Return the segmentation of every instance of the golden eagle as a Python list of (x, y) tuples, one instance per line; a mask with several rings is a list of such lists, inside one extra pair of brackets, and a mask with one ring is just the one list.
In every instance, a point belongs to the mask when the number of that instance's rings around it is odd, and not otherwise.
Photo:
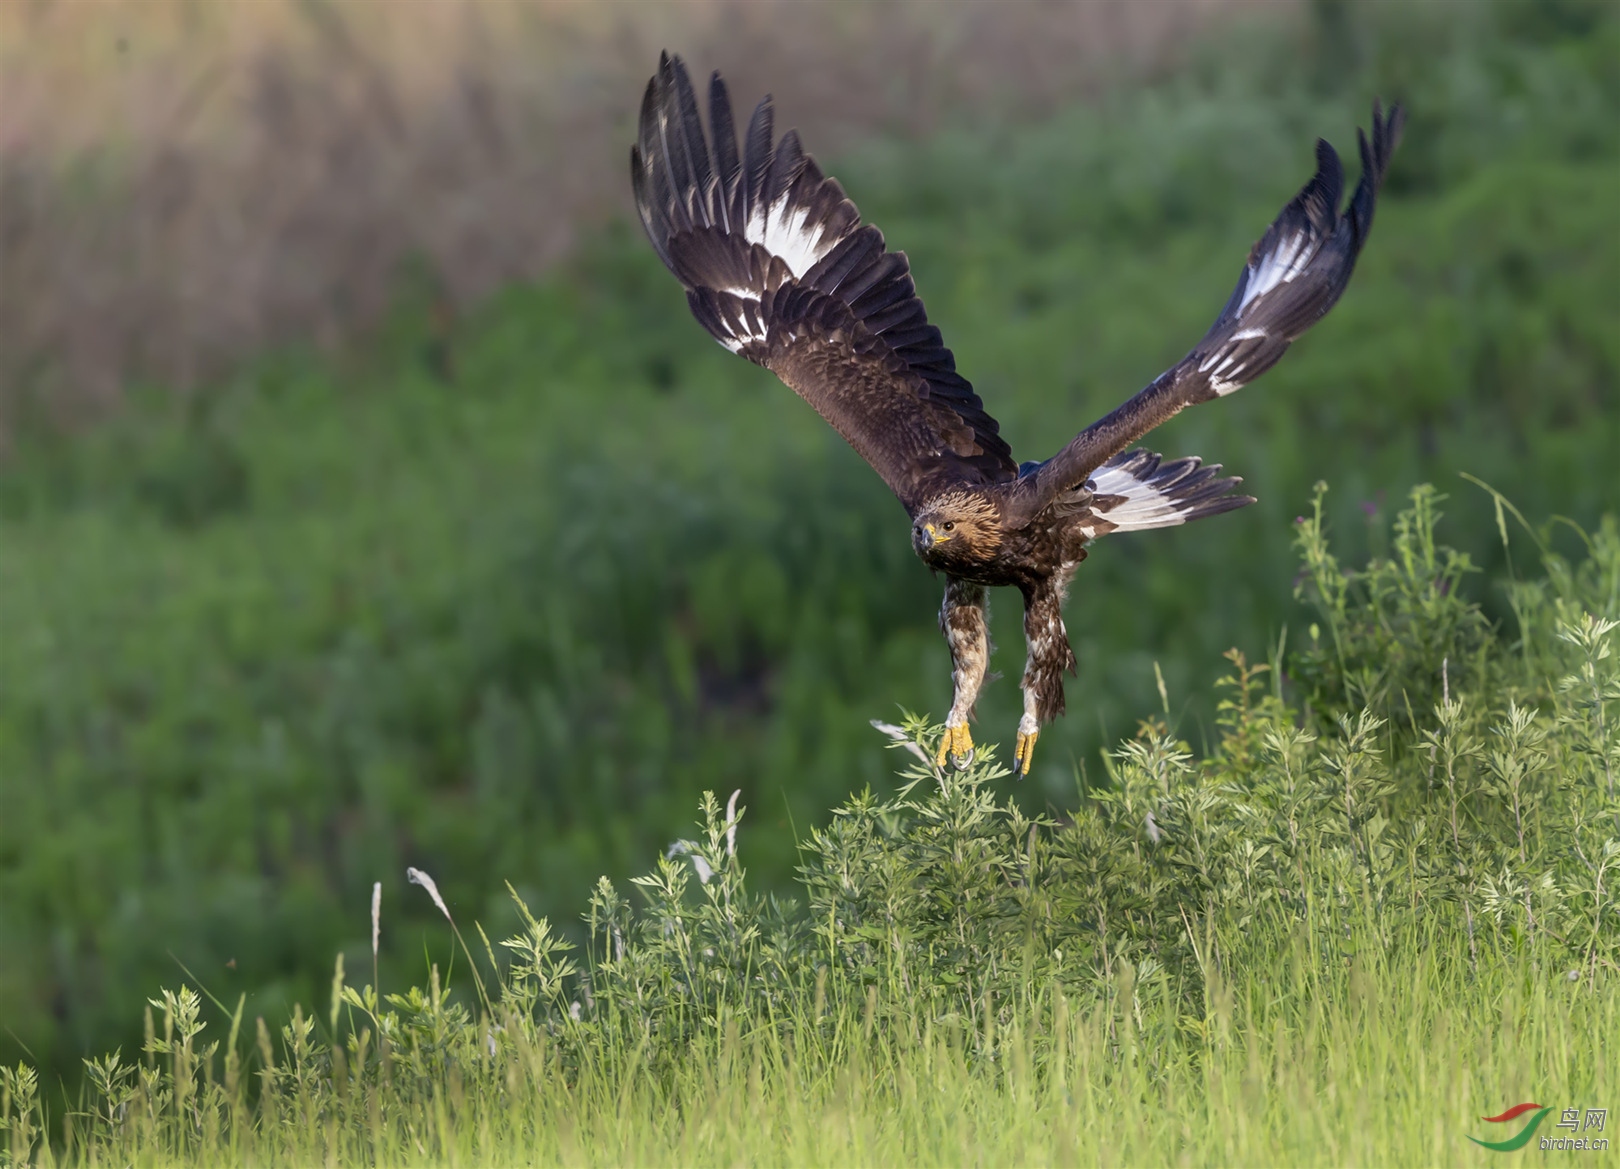
[(1186, 357), (1044, 462), (1019, 464), (923, 310), (902, 252), (887, 252), (883, 234), (861, 217), (836, 180), (825, 177), (791, 130), (776, 142), (769, 96), (754, 109), (739, 150), (727, 89), (716, 72), (709, 83), (709, 136), (682, 60), (665, 54), (645, 91), (631, 163), (635, 201), (654, 250), (685, 287), (692, 314), (722, 345), (773, 372), (830, 423), (880, 475), (912, 517), (912, 546), (924, 563), (948, 577), (939, 621), (952, 655), (954, 695), (937, 761), (952, 753), (963, 766), (973, 747), (968, 728), (989, 656), (985, 588), (1015, 585), (1024, 597), (1027, 656), (1015, 762), (1027, 774), (1040, 726), (1064, 711), (1062, 675), (1076, 664), (1060, 614), (1067, 586), (1090, 541), (1110, 532), (1166, 527), (1232, 510), (1254, 501), (1232, 493), (1240, 479), (1217, 477), (1220, 467), (1125, 448), (1187, 406), (1232, 393), (1264, 372), (1341, 296), (1372, 224), (1376, 195), (1404, 125), (1401, 107), (1373, 108), (1371, 140), (1360, 134), (1361, 178), (1342, 213), (1343, 168), (1332, 146), (1318, 141), (1316, 173), (1255, 244), (1229, 300), (1206, 335)]

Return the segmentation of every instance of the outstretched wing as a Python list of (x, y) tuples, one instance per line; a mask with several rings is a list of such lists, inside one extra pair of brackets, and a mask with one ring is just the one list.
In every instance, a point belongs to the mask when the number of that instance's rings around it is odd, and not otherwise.
[(950, 484), (994, 485), (1017, 477), (1009, 448), (923, 311), (904, 254), (886, 252), (881, 231), (866, 225), (835, 179), (825, 178), (791, 130), (773, 145), (773, 118), (769, 97), (754, 110), (739, 157), (727, 90), (716, 73), (708, 88), (713, 150), (705, 136), (695, 95), (682, 61), (665, 54), (644, 95), (637, 143), (631, 153), (633, 190), (640, 215), (654, 249), (686, 288), (693, 315), (724, 346), (771, 370), (810, 404), (869, 462), (910, 511)]
[(1404, 114), (1398, 104), (1385, 116), (1375, 101), (1371, 141), (1359, 133), (1362, 173), (1357, 190), (1342, 214), (1339, 209), (1343, 186), (1342, 165), (1331, 144), (1317, 141), (1317, 172), (1254, 246), (1232, 296), (1204, 338), (1185, 358), (1124, 404), (1082, 432), (1059, 453), (1019, 481), (1002, 511), (1011, 527), (1025, 523), (1061, 493), (1076, 487), (1112, 456), (1189, 405), (1228, 395), (1260, 376), (1280, 359), (1291, 343), (1331, 309), (1346, 286), (1371, 227), (1377, 194), (1403, 128)]

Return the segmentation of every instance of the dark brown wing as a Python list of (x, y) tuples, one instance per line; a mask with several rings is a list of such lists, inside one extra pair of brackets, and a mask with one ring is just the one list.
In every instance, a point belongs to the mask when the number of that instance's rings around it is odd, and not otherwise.
[(653, 248), (685, 287), (693, 314), (722, 345), (773, 371), (823, 416), (876, 470), (910, 512), (949, 484), (1008, 484), (1017, 476), (1010, 450), (923, 311), (903, 253), (887, 253), (879, 229), (860, 225), (859, 213), (835, 180), (823, 176), (791, 130), (775, 145), (769, 97), (756, 108), (738, 154), (727, 90), (716, 73), (709, 88), (712, 153), (699, 116), (697, 99), (681, 61), (665, 54), (645, 93), (631, 162), (636, 203)]
[(1331, 309), (1347, 285), (1371, 226), (1377, 194), (1403, 128), (1404, 112), (1395, 105), (1386, 117), (1375, 101), (1371, 142), (1359, 134), (1362, 174), (1356, 192), (1342, 215), (1339, 209), (1344, 179), (1338, 155), (1326, 141), (1317, 141), (1317, 172), (1256, 243), (1229, 301), (1202, 341), (1182, 360), (1130, 400), (1082, 432), (1057, 455), (1021, 478), (1002, 509), (1010, 526), (1022, 526), (1061, 493), (1082, 484), (1097, 467), (1187, 406), (1229, 394), (1259, 377), (1280, 359), (1291, 343)]

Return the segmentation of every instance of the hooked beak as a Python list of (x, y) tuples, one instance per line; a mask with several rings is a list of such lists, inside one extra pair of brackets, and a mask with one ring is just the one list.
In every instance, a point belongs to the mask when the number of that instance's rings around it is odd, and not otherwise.
[(952, 538), (950, 535), (942, 535), (933, 523), (923, 524), (921, 544), (925, 548), (930, 548), (937, 544), (945, 542)]

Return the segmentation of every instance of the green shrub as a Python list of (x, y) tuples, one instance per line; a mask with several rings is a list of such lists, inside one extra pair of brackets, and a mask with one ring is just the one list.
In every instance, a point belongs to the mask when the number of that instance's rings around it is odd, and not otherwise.
[[(829, 1076), (876, 1074), (878, 1097), (919, 1078), (962, 1076), (1001, 1098), (1050, 1099), (1085, 1050), (1094, 1092), (1138, 1082), (1139, 1103), (1174, 1112), (1169, 1091), (1188, 1081), (1202, 1100), (1218, 1070), (1277, 1056), (1276, 1077), (1304, 1076), (1325, 1056), (1313, 1042), (1280, 1058), (1277, 1035), (1328, 1020), (1355, 1055), (1335, 1076), (1366, 1074), (1354, 1059), (1390, 1059), (1404, 1002), (1467, 1032), (1494, 1018), (1504, 986), (1528, 987), (1553, 1021), (1541, 1042), (1576, 1058), (1559, 1072), (1562, 1092), (1602, 1087), (1599, 1025), (1579, 1015), (1613, 1016), (1620, 963), (1620, 653), (1620, 525), (1606, 520), (1577, 564), (1548, 555), (1548, 576), (1515, 586), (1524, 643), (1484, 638), (1478, 606), (1453, 587), (1461, 560), (1435, 540), (1436, 493), (1421, 485), (1394, 522), (1393, 561), (1373, 560), (1344, 587), (1316, 515), (1298, 522), (1297, 544), (1334, 635), (1313, 639), (1298, 705), (1234, 651), (1217, 746), (1201, 760), (1158, 719), (1107, 754), (1107, 781), (1084, 792), (1071, 815), (1027, 815), (1008, 795), (993, 745), (962, 772), (932, 764), (941, 728), (919, 718), (879, 726), (906, 765), (893, 795), (857, 795), (799, 845), (802, 904), (753, 891), (739, 859), (745, 809), (704, 794), (697, 839), (676, 841), (630, 899), (605, 877), (591, 893), (582, 948), (533, 915), (514, 889), (518, 930), (496, 950), (479, 927), (473, 952), (431, 878), (412, 869), (467, 960), (457, 994), (433, 965), (427, 983), (393, 995), (347, 985), (341, 953), (323, 1020), (297, 1009), (276, 1045), (261, 1016), (250, 1041), (238, 1001), (224, 1046), (202, 1042), (204, 1003), (193, 988), (162, 992), (160, 1032), (148, 1011), (144, 1061), (87, 1060), (87, 1088), (67, 1130), (82, 1160), (203, 1159), (218, 1155), (435, 1159), (455, 1148), (502, 1160), (567, 1136), (545, 1109), (577, 1094), (589, 1104), (574, 1120), (599, 1141), (661, 1146), (678, 1134), (639, 1111), (699, 1094), (728, 1109), (772, 1095), (797, 1114), (829, 1105), (815, 1084)], [(6, 1073), (4, 1118), (21, 1161), (51, 1120), (29, 1069)], [(770, 1132), (750, 1146), (766, 1157), (783, 1149)], [(1274, 1127), (1265, 1149), (1292, 1147)], [(1373, 1018), (1374, 1038), (1349, 1036)]]

